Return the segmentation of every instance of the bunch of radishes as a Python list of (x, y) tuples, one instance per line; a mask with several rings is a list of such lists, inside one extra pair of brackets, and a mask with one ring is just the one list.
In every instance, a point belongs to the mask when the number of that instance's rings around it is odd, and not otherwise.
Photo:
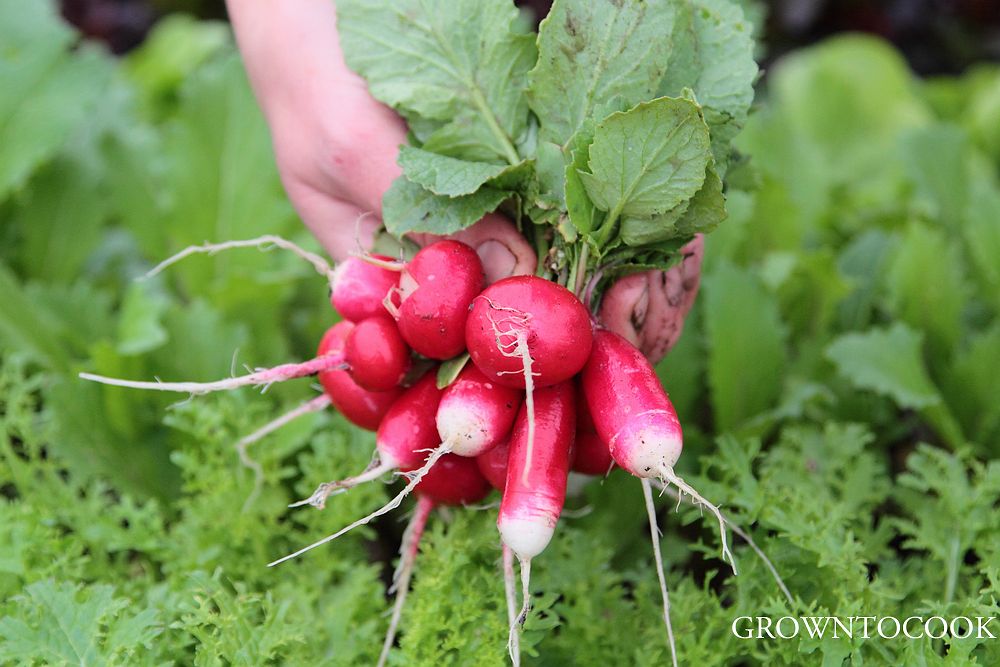
[[(376, 432), (377, 462), (355, 477), (321, 484), (311, 497), (293, 505), (324, 506), (329, 496), (398, 470), (409, 482), (389, 503), (334, 534), (270, 564), (274, 566), (331, 540), (397, 507), (412, 490), (420, 500), (403, 546), (396, 608), (381, 660), (391, 647), (424, 524), (435, 505), (466, 505), (483, 499), (494, 486), (503, 494), (497, 521), (504, 548), (512, 661), (518, 663), (517, 630), (529, 610), (530, 563), (550, 542), (564, 504), (569, 471), (603, 476), (616, 464), (643, 481), (669, 630), (669, 607), (663, 582), (649, 479), (671, 484), (719, 517), (724, 557), (731, 561), (720, 512), (675, 474), (673, 468), (682, 450), (682, 434), (678, 418), (649, 361), (626, 339), (599, 326), (576, 295), (557, 283), (531, 275), (507, 277), (486, 287), (483, 266), (474, 249), (456, 240), (440, 240), (420, 250), (408, 263), (373, 254), (349, 258), (333, 271), (319, 258), (277, 238), (268, 238), (188, 249), (176, 257), (233, 246), (277, 243), (305, 257), (331, 278), (331, 303), (344, 318), (323, 335), (316, 358), (211, 383), (134, 382), (82, 373), (83, 378), (124, 386), (197, 393), (317, 374), (325, 394), (240, 441), (241, 457), (249, 444), (300, 414), (332, 405), (354, 424)], [(511, 552), (520, 561), (523, 602), (519, 613), (515, 603)]]

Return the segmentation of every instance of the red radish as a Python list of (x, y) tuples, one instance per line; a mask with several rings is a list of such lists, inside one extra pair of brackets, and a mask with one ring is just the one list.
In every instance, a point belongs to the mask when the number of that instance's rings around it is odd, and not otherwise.
[(442, 240), (421, 249), (406, 266), (400, 278), (399, 287), (386, 299), (386, 306), (396, 319), (402, 337), (415, 351), (432, 359), (445, 360), (456, 356), (465, 350), (464, 324), (472, 301), (484, 286), (485, 276), (480, 258), (472, 248), (458, 241)]
[[(564, 502), (576, 421), (573, 383), (563, 383), (537, 390), (535, 397), (535, 457), (529, 469), (527, 464), (530, 425), (527, 404), (520, 411), (510, 438), (507, 477), (498, 516), (498, 527), (503, 543), (513, 551), (521, 564), (522, 608), (517, 620), (522, 623), (530, 607), (530, 564), (532, 559), (543, 551), (551, 539)], [(516, 624), (511, 627), (510, 642), (511, 658), (515, 659)]]
[[(384, 264), (374, 264), (361, 257), (349, 257), (340, 263), (333, 272), (331, 286), (331, 304), (343, 318), (358, 323), (368, 318), (387, 314), (383, 301), (391, 290), (399, 286), (400, 272), (386, 268)], [(371, 257), (386, 263), (394, 261), (390, 257), (375, 254)]]
[(582, 390), (577, 390), (577, 421), (574, 453), (572, 471), (587, 475), (606, 476), (614, 465), (612, 458), (607, 445), (599, 436), (590, 414), (585, 395)]
[(583, 367), (589, 355), (592, 343), (591, 322), (586, 308), (570, 291), (555, 283), (533, 276), (515, 276), (495, 282), (476, 298), (466, 324), (466, 341), (473, 363), (489, 378), (510, 386), (525, 389), (528, 424), (524, 471), (531, 470), (534, 441), (533, 394), (535, 387), (546, 387), (569, 379)]
[(736, 572), (735, 563), (727, 545), (724, 519), (719, 509), (705, 499), (673, 471), (673, 467), (680, 455), (682, 447), (682, 432), (676, 413), (652, 366), (639, 350), (619, 335), (605, 330), (597, 330), (594, 335), (593, 350), (581, 376), (581, 383), (598, 436), (607, 444), (612, 457), (617, 464), (642, 480), (664, 609), (664, 619), (675, 666), (676, 658), (669, 614), (669, 602), (659, 548), (659, 532), (650, 487), (650, 478), (673, 483), (680, 491), (689, 495), (695, 503), (709, 509), (719, 520), (723, 557), (728, 559)]
[(489, 486), (476, 467), (474, 460), (454, 455), (446, 455), (439, 460), (415, 487), (414, 492), (419, 498), (416, 509), (402, 539), (400, 564), (393, 578), (393, 589), (397, 592), (389, 627), (377, 666), (384, 665), (394, 641), (396, 631), (408, 591), (420, 540), (429, 514), (437, 504), (450, 505), (463, 505), (480, 500), (488, 494)]
[(428, 457), (427, 452), (436, 449), (439, 444), (434, 418), (442, 391), (436, 387), (436, 372), (427, 372), (416, 384), (405, 390), (386, 412), (379, 425), (376, 436), (376, 446), (380, 462), (361, 474), (342, 480), (326, 482), (320, 485), (310, 497), (291, 505), (295, 507), (310, 504), (318, 508), (324, 507), (326, 499), (331, 495), (373, 480), (397, 469), (407, 471), (420, 467)]
[[(398, 388), (383, 392), (372, 392), (358, 386), (345, 370), (333, 370), (319, 373), (319, 380), (335, 408), (351, 422), (358, 426), (367, 430), (376, 430), (383, 417), (402, 391)], [(354, 327), (352, 323), (344, 321), (333, 326), (324, 334), (318, 350), (321, 356), (326, 354), (337, 355), (342, 354), (347, 336)]]
[(506, 484), (508, 456), (509, 452), (509, 440), (506, 440), (476, 457), (476, 461), (480, 471), (493, 487), (502, 492)]
[(383, 302), (389, 292), (398, 286), (400, 273), (404, 265), (384, 255), (373, 254), (362, 257), (348, 257), (334, 269), (323, 257), (304, 249), (292, 242), (274, 235), (266, 235), (256, 238), (190, 246), (163, 261), (146, 274), (147, 278), (155, 275), (182, 259), (195, 254), (213, 254), (229, 249), (254, 247), (264, 250), (275, 246), (289, 251), (310, 263), (318, 273), (326, 277), (329, 283), (331, 304), (344, 319), (354, 322), (386, 312)]
[(425, 497), (429, 497), (439, 504), (454, 505), (465, 505), (482, 500), (490, 491), (489, 483), (479, 470), (474, 459), (453, 454), (447, 454), (440, 458), (437, 462), (423, 477), (415, 488), (414, 492)]
[(487, 377), (505, 385), (521, 389), (550, 386), (571, 378), (582, 369), (589, 355), (592, 343), (591, 324), (587, 310), (571, 291), (553, 282), (533, 276), (515, 276), (498, 281), (483, 291), (475, 300), (465, 326), (466, 343), (473, 362)]
[(522, 392), (498, 384), (488, 379), (472, 364), (467, 364), (457, 378), (445, 391), (437, 410), (436, 423), (441, 442), (449, 446), (453, 452), (461, 456), (473, 457), (491, 449), (509, 434), (522, 400)]
[(387, 313), (360, 320), (346, 337), (344, 352), (344, 358), (349, 367), (348, 371), (355, 382), (360, 386), (371, 391), (387, 391), (399, 385), (410, 367), (410, 351), (400, 335), (395, 323)]

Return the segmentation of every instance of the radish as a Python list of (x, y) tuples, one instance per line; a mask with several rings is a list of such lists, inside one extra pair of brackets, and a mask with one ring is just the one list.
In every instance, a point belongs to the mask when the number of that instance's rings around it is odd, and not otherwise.
[(453, 383), (446, 388), (436, 414), (437, 429), (442, 442), (460, 456), (475, 457), (491, 449), (509, 434), (522, 400), (522, 392), (500, 385), (488, 379), (472, 364), (468, 364)]
[(399, 273), (403, 267), (401, 263), (396, 266), (393, 259), (384, 255), (373, 254), (362, 257), (350, 257), (344, 260), (334, 270), (325, 259), (283, 238), (273, 235), (265, 235), (257, 238), (190, 246), (161, 262), (146, 274), (146, 278), (152, 277), (178, 261), (195, 254), (214, 254), (228, 249), (254, 247), (265, 249), (274, 246), (287, 250), (312, 264), (316, 271), (327, 278), (329, 283), (331, 304), (343, 318), (355, 322), (386, 312), (383, 302), (389, 292), (399, 285)]
[(480, 471), (495, 489), (503, 492), (506, 482), (509, 447), (509, 439), (499, 444), (476, 457), (476, 462)]
[[(383, 392), (372, 392), (358, 386), (347, 371), (337, 369), (319, 372), (319, 380), (335, 408), (352, 423), (366, 430), (376, 430), (385, 414), (400, 395), (401, 389), (397, 388)], [(332, 326), (324, 335), (319, 346), (319, 356), (332, 355), (341, 357), (346, 340), (354, 325), (345, 321)]]
[(416, 509), (402, 539), (400, 564), (394, 574), (392, 590), (397, 591), (390, 623), (377, 665), (384, 665), (392, 646), (408, 591), (421, 537), (430, 513), (438, 504), (449, 505), (463, 505), (481, 500), (489, 491), (489, 485), (479, 472), (473, 460), (455, 455), (445, 455), (433, 466), (413, 490), (419, 498)]
[(649, 478), (672, 483), (682, 492), (690, 496), (695, 503), (710, 510), (719, 520), (723, 558), (728, 558), (735, 574), (736, 566), (727, 544), (723, 515), (717, 507), (706, 500), (673, 471), (673, 467), (680, 455), (682, 447), (682, 432), (676, 413), (652, 366), (639, 350), (619, 335), (606, 330), (597, 330), (594, 334), (593, 350), (581, 376), (581, 384), (598, 435), (605, 442), (615, 463), (642, 480), (664, 610), (664, 617), (673, 663), (677, 663), (669, 611), (669, 602), (659, 545), (659, 536)]
[(477, 297), (466, 323), (466, 341), (472, 361), (486, 376), (502, 384), (525, 389), (528, 429), (524, 468), (525, 478), (532, 465), (534, 434), (534, 412), (533, 395), (535, 387), (545, 387), (567, 380), (579, 372), (586, 362), (592, 345), (591, 322), (586, 308), (569, 290), (553, 282), (533, 276), (515, 276), (495, 282)]
[[(482, 452), (507, 438), (518, 392), (496, 386), (482, 378), (475, 370), (464, 369), (460, 377), (463, 381), (454, 383), (441, 393), (436, 387), (436, 373), (429, 373), (394, 404), (385, 417), (379, 429), (377, 440), (381, 463), (358, 476), (337, 482), (322, 484), (311, 497), (291, 506), (300, 506), (308, 503), (321, 508), (328, 496), (360, 483), (372, 480), (396, 467), (407, 473), (408, 483), (395, 497), (382, 507), (334, 534), (270, 564), (276, 565), (321, 545), (399, 506), (401, 502), (442, 459), (457, 447), (468, 452)], [(447, 405), (446, 416), (436, 421), (448, 438), (441, 442), (435, 421), (440, 402)], [(470, 457), (468, 465), (475, 467), (475, 463)], [(462, 415), (463, 404), (468, 414)]]
[(333, 272), (331, 287), (331, 304), (343, 318), (358, 323), (369, 318), (387, 314), (383, 301), (390, 292), (398, 286), (401, 272), (386, 267), (392, 262), (392, 258), (382, 255), (374, 254), (369, 257), (385, 262), (376, 264), (361, 257), (349, 257), (341, 262)]
[(403, 270), (399, 284), (386, 299), (385, 305), (396, 320), (402, 337), (415, 351), (431, 359), (444, 360), (457, 356), (465, 350), (464, 324), (472, 301), (484, 286), (485, 276), (481, 260), (471, 247), (458, 241), (442, 240), (428, 246), (419, 251)]
[(419, 468), (427, 457), (427, 452), (436, 449), (439, 443), (434, 417), (442, 392), (436, 385), (436, 374), (428, 371), (416, 384), (405, 390), (386, 412), (379, 425), (376, 436), (376, 447), (380, 461), (361, 474), (343, 480), (326, 482), (320, 485), (309, 498), (289, 505), (295, 507), (310, 504), (321, 509), (330, 495), (342, 492), (357, 485), (374, 480), (389, 472), (399, 469), (405, 471)]
[(615, 465), (607, 446), (597, 433), (586, 402), (586, 397), (582, 390), (577, 390), (577, 422), (572, 471), (586, 475), (606, 476)]
[(465, 327), (466, 343), (473, 362), (485, 376), (505, 385), (521, 389), (554, 385), (570, 378), (582, 369), (589, 355), (592, 342), (590, 318), (585, 307), (569, 290), (553, 282), (533, 276), (514, 276), (496, 282), (476, 297)]
[(360, 320), (347, 335), (344, 348), (344, 358), (349, 367), (348, 371), (355, 382), (360, 386), (370, 391), (387, 391), (399, 385), (410, 367), (410, 351), (400, 335), (395, 323), (386, 313)]
[(448, 454), (441, 457), (433, 467), (429, 469), (414, 489), (415, 494), (430, 498), (439, 504), (461, 506), (480, 501), (490, 492), (490, 484), (479, 470), (474, 459), (453, 454)]
[(530, 607), (530, 561), (543, 551), (551, 539), (564, 502), (576, 421), (573, 383), (564, 382), (537, 390), (535, 397), (536, 408), (535, 459), (529, 468), (527, 459), (531, 430), (527, 403), (520, 411), (510, 438), (507, 477), (498, 516), (498, 528), (503, 542), (517, 557), (521, 566), (522, 600), (521, 610), (511, 627), (509, 649), (512, 660), (517, 660), (515, 654), (517, 625), (523, 622)]

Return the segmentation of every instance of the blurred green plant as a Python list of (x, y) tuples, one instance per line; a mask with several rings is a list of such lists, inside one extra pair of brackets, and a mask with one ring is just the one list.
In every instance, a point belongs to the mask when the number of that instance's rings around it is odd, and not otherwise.
[[(310, 395), (307, 382), (174, 403), (158, 394), (87, 385), (74, 377), (81, 370), (138, 378), (209, 379), (227, 374), (235, 360), (259, 366), (307, 356), (331, 318), (323, 283), (292, 257), (248, 251), (191, 259), (152, 280), (137, 280), (156, 262), (188, 244), (277, 232), (308, 244), (279, 186), (267, 135), (230, 40), (222, 26), (177, 19), (164, 23), (144, 47), (120, 62), (78, 43), (46, 3), (0, 2), (0, 365), (0, 664), (370, 664), (377, 654), (386, 622), (384, 578), (396, 521), (360, 529), (322, 551), (272, 570), (263, 564), (375, 507), (386, 491), (372, 485), (338, 498), (323, 512), (288, 512), (286, 502), (307, 495), (319, 480), (356, 471), (368, 462), (373, 440), (331, 413), (306, 417), (255, 446), (267, 480), (260, 498), (243, 510), (254, 477), (237, 463), (233, 440)], [(1000, 97), (1000, 69), (984, 67), (959, 80), (916, 81), (889, 47), (870, 39), (848, 36), (794, 55), (778, 65), (739, 145), (750, 158), (732, 166), (731, 221), (709, 240), (703, 290), (680, 344), (660, 368), (688, 432), (690, 477), (752, 534), (781, 572), (796, 601), (791, 607), (762, 563), (742, 544), (737, 578), (721, 565), (714, 530), (690, 507), (668, 517), (665, 540), (679, 654), (686, 664), (1000, 664), (1000, 642), (960, 640), (809, 639), (749, 642), (732, 636), (732, 621), (741, 614), (1000, 615), (1000, 408), (994, 384), (1000, 365), (1000, 143), (990, 119)], [(639, 485), (617, 472), (569, 504), (594, 511), (562, 522), (555, 541), (535, 567), (537, 600), (522, 642), (529, 665), (665, 664), (668, 658)], [(435, 514), (422, 549), (394, 665), (504, 665), (506, 628), (494, 513), (487, 509)]]

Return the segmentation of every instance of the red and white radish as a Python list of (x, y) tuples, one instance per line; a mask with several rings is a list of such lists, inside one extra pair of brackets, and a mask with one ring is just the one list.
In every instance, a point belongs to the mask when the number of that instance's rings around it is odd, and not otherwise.
[[(330, 370), (319, 373), (318, 378), (334, 407), (352, 423), (366, 430), (376, 430), (385, 414), (400, 395), (402, 389), (396, 388), (383, 392), (373, 392), (360, 387), (345, 370)], [(321, 340), (319, 347), (319, 356), (336, 355), (343, 359), (343, 352), (347, 337), (355, 325), (344, 320), (328, 329)]]
[(511, 434), (506, 481), (498, 516), (498, 527), (503, 543), (513, 551), (520, 563), (522, 588), (522, 609), (510, 631), (511, 643), (511, 658), (515, 659), (514, 649), (518, 622), (522, 623), (530, 607), (530, 561), (545, 549), (552, 537), (565, 500), (566, 485), (576, 421), (574, 390), (572, 382), (564, 382), (537, 390), (535, 396), (535, 456), (529, 467), (528, 460), (530, 423), (527, 404), (521, 409)]
[(724, 559), (728, 559), (735, 573), (736, 567), (727, 543), (723, 516), (717, 507), (706, 500), (673, 471), (673, 467), (680, 455), (683, 441), (681, 427), (675, 411), (652, 366), (637, 348), (617, 334), (604, 330), (594, 332), (593, 350), (581, 376), (581, 384), (586, 396), (588, 408), (599, 436), (605, 442), (615, 463), (641, 479), (648, 515), (664, 609), (664, 618), (673, 660), (677, 664), (669, 612), (669, 603), (659, 546), (659, 536), (649, 479), (656, 479), (674, 484), (680, 491), (689, 495), (695, 503), (708, 509), (718, 517)]
[(382, 255), (373, 254), (369, 256), (380, 261), (376, 264), (363, 257), (349, 257), (341, 262), (333, 272), (331, 283), (331, 304), (342, 317), (356, 323), (371, 317), (388, 315), (383, 303), (387, 295), (399, 285), (400, 271), (386, 268), (387, 263), (392, 263), (392, 258)]
[(493, 448), (509, 434), (522, 401), (522, 392), (499, 384), (487, 378), (472, 364), (467, 364), (452, 384), (447, 387), (439, 404), (436, 417), (437, 430), (442, 442), (453, 452), (463, 457), (475, 457)]
[(399, 285), (386, 300), (386, 307), (396, 320), (402, 337), (413, 350), (431, 359), (444, 360), (457, 356), (465, 350), (464, 324), (472, 301), (484, 286), (485, 275), (480, 258), (472, 248), (458, 241), (442, 240), (421, 249), (407, 265), (400, 277)]
[(587, 309), (569, 290), (555, 283), (533, 276), (515, 276), (494, 283), (476, 298), (466, 323), (466, 341), (472, 361), (487, 377), (500, 383), (525, 390), (528, 426), (525, 471), (532, 467), (534, 433), (534, 388), (553, 385), (573, 377), (585, 365), (592, 344), (591, 323)]
[(410, 350), (400, 335), (395, 323), (387, 313), (369, 317), (357, 322), (346, 338), (344, 352), (344, 360), (349, 366), (348, 371), (355, 382), (360, 386), (371, 391), (388, 391), (400, 384), (410, 367), (411, 363)]

